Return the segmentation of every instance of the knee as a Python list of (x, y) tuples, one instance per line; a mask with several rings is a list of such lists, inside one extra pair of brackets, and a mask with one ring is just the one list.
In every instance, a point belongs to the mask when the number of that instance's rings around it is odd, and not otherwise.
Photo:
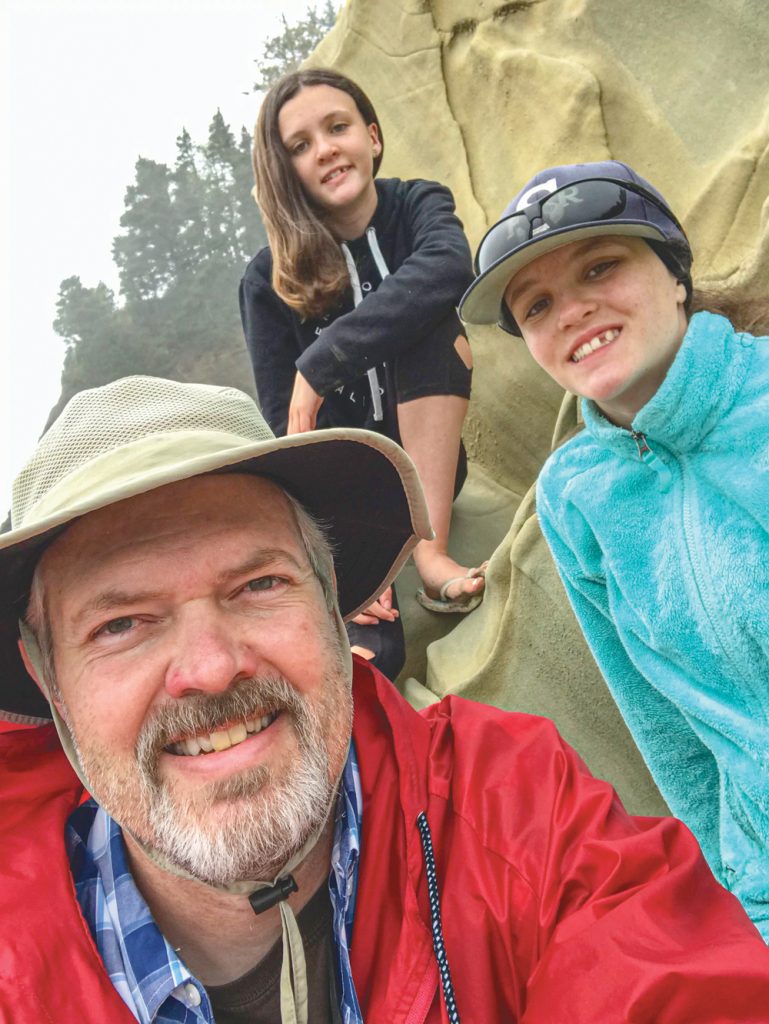
[(454, 349), (464, 364), (467, 370), (472, 370), (473, 366), (472, 354), (469, 342), (466, 336), (459, 334), (454, 343)]

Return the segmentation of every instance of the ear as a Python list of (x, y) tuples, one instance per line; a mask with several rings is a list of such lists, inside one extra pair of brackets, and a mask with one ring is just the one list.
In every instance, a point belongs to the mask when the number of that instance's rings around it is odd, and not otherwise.
[(372, 148), (374, 156), (378, 156), (382, 150), (382, 144), (379, 135), (379, 130), (376, 124), (373, 123), (368, 126), (368, 131), (372, 144)]
[(686, 286), (682, 280), (678, 280), (676, 284), (676, 300), (678, 304), (682, 306), (686, 303), (687, 297), (687, 291)]
[(27, 672), (34, 681), (46, 701), (53, 701), (60, 712), (62, 711), (58, 700), (52, 697), (45, 683), (42, 679), (35, 665), (35, 658), (30, 653), (27, 648), (27, 642), (35, 643), (32, 641), (26, 641), (20, 638), (18, 641), (18, 648), (22, 661)]
[(27, 672), (37, 685), (45, 697), (48, 697), (45, 688), (41, 683), (33, 663), (28, 653), (27, 648), (23, 640), (19, 638), (18, 643), (18, 647), (22, 661)]

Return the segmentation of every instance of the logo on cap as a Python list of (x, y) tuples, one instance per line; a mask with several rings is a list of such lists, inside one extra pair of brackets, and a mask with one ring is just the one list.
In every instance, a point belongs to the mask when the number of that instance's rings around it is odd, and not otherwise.
[(548, 195), (557, 190), (558, 186), (557, 182), (555, 178), (551, 178), (544, 182), (533, 186), (526, 191), (519, 199), (515, 208), (515, 212), (520, 212), (535, 201), (535, 197), (540, 193), (544, 193), (544, 195)]

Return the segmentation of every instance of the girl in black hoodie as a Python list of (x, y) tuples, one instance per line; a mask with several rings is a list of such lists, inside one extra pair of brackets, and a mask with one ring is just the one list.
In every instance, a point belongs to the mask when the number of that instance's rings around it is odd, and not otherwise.
[[(288, 74), (269, 91), (260, 111), (254, 142), (255, 190), (270, 242), (247, 267), (240, 289), (241, 316), (263, 414), (277, 435), (332, 426), (363, 427), (385, 433), (403, 446), (420, 472), (436, 537), (418, 544), (414, 556), (423, 584), (417, 599), (436, 611), (469, 611), (481, 601), (484, 568), (461, 567), (447, 552), (452, 502), (467, 473), (461, 433), (470, 393), (471, 355), (455, 306), (472, 277), (469, 249), (449, 191), (434, 181), (374, 180), (382, 158), (382, 130), (370, 101), (356, 84), (333, 70), (313, 69)], [(396, 616), (386, 593), (360, 621), (390, 621)]]

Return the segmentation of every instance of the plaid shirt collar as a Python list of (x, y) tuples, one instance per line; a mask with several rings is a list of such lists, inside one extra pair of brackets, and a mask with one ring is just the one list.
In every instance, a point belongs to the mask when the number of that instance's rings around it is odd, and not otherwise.
[[(141, 1024), (215, 1024), (206, 989), (190, 972), (160, 932), (130, 873), (120, 826), (91, 799), (73, 812), (67, 824), (67, 843), (77, 898), (107, 971), (119, 995)], [(354, 987), (349, 958), (357, 885), (361, 830), (362, 798), (356, 753), (352, 742), (341, 781), (337, 803), (329, 888), (332, 902), (338, 988), (343, 1024), (364, 1024)]]

